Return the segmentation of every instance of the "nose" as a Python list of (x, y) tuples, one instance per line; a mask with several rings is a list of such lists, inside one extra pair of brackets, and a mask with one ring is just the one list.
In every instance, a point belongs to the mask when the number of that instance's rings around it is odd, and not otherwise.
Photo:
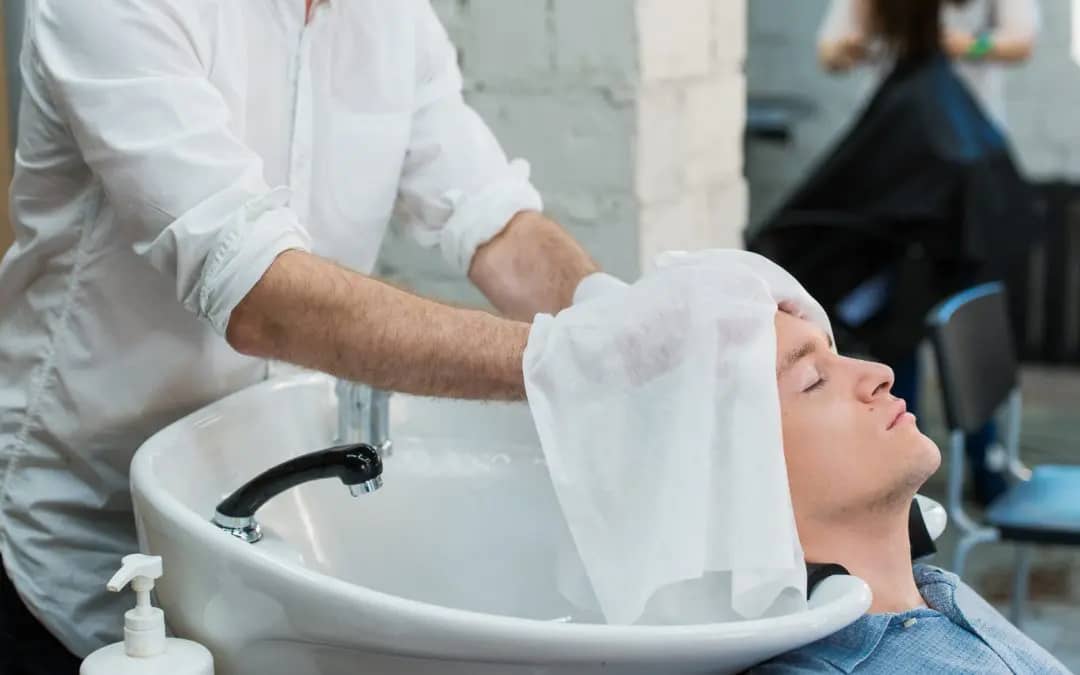
[(860, 376), (857, 383), (857, 394), (860, 400), (869, 403), (890, 392), (895, 381), (894, 371), (888, 366), (880, 363), (863, 361)]

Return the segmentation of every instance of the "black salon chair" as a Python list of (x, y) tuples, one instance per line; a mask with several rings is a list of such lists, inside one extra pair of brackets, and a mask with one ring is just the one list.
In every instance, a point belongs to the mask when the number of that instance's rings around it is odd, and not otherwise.
[[(949, 518), (963, 533), (957, 545), (953, 571), (962, 577), (969, 551), (978, 543), (998, 541), (1014, 542), (1017, 546), (1017, 562), (1014, 575), (1011, 621), (1019, 626), (1026, 599), (1030, 543), (1080, 545), (1080, 466), (1039, 466), (1030, 471), (1019, 459), (1021, 404), (1018, 363), (1012, 340), (1004, 285), (995, 282), (978, 286), (952, 296), (933, 309), (928, 316), (928, 334), (933, 345), (941, 381), (950, 440), (947, 458), (948, 484), (946, 505)], [(989, 505), (982, 523), (967, 516), (962, 503), (966, 435), (981, 428), (1004, 408), (1007, 415), (1004, 440), (1010, 477), (1014, 481), (1006, 492)]]

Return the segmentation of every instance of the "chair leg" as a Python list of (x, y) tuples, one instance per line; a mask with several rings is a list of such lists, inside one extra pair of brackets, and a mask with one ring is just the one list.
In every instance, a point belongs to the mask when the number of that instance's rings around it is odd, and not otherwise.
[(979, 541), (975, 537), (965, 536), (960, 539), (956, 546), (954, 554), (953, 567), (952, 571), (963, 580), (966, 564), (966, 560), (971, 550)]
[(974, 546), (983, 543), (994, 542), (999, 540), (999, 534), (996, 529), (985, 528), (967, 532), (962, 536), (955, 546), (952, 571), (963, 580), (967, 558)]
[(1030, 571), (1031, 547), (1026, 545), (1017, 545), (1016, 550), (1016, 559), (1013, 582), (1013, 589), (1010, 610), (1010, 620), (1013, 625), (1020, 628), (1026, 607), (1028, 595), (1028, 588)]

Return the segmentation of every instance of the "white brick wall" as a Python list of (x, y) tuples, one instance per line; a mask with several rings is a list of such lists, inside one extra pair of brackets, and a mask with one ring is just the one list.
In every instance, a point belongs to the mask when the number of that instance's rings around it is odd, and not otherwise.
[(746, 1), (713, 2), (712, 22), (713, 57), (715, 66), (726, 68), (734, 67), (737, 72), (742, 72), (747, 53), (748, 35), (748, 10)]
[(468, 5), (459, 5), (456, 11), (463, 12), (470, 31), (467, 42), (458, 41), (466, 50), (464, 63), (473, 79), (496, 87), (502, 84), (512, 84), (547, 78), (552, 70), (553, 53), (552, 44), (553, 36), (549, 26), (549, 5), (545, 2), (522, 0), (469, 0)]
[(634, 13), (628, 10), (628, 0), (553, 0), (553, 30), (558, 39), (555, 47), (555, 63), (559, 72), (582, 83), (594, 82), (609, 86), (621, 86), (634, 88), (639, 70), (636, 47), (638, 36)]
[[(745, 114), (745, 90), (746, 0), (433, 0), (460, 51), (468, 99), (489, 124), (511, 156), (527, 158), (550, 214), (567, 226), (605, 268), (625, 278), (635, 278), (655, 253), (668, 248), (737, 245), (746, 219), (747, 197), (742, 172), (742, 132)], [(420, 291), (470, 303), (483, 300), (476, 291), (449, 272), (435, 253), (422, 251), (396, 233), (389, 238), (380, 263), (383, 273)]]
[(637, 0), (636, 5), (639, 30), (639, 55), (644, 83), (682, 78), (706, 77), (711, 74), (712, 58), (712, 6), (724, 0)]
[(739, 74), (723, 78), (715, 78), (690, 86), (686, 92), (686, 127), (690, 142), (688, 150), (687, 179), (692, 187), (715, 185), (741, 178), (743, 173), (742, 143), (746, 117), (744, 106), (732, 107), (730, 101), (744, 101), (746, 97), (745, 78)]

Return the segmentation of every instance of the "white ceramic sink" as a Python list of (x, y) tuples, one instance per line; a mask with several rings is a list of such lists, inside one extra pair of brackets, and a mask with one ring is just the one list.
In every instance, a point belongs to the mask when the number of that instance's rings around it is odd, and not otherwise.
[(870, 606), (870, 590), (856, 577), (831, 577), (816, 590), (807, 612), (771, 619), (704, 625), (619, 627), (587, 622), (556, 590), (557, 558), (572, 549), (525, 406), (434, 400), (395, 395), (390, 406), (395, 453), (386, 461), (383, 490), (354, 500), (337, 480), (306, 484), (271, 501), (258, 514), (266, 538), (249, 546), (216, 529), (208, 520), (220, 499), (265, 469), (297, 455), (332, 445), (336, 429), (334, 380), (318, 374), (302, 374), (263, 383), (218, 402), (162, 430), (140, 449), (132, 466), (132, 483), (141, 543), (145, 552), (164, 556), (166, 575), (157, 588), (173, 630), (207, 645), (215, 655), (219, 675), (381, 675), (385, 674), (536, 675), (729, 673), (829, 634), (858, 618)]

